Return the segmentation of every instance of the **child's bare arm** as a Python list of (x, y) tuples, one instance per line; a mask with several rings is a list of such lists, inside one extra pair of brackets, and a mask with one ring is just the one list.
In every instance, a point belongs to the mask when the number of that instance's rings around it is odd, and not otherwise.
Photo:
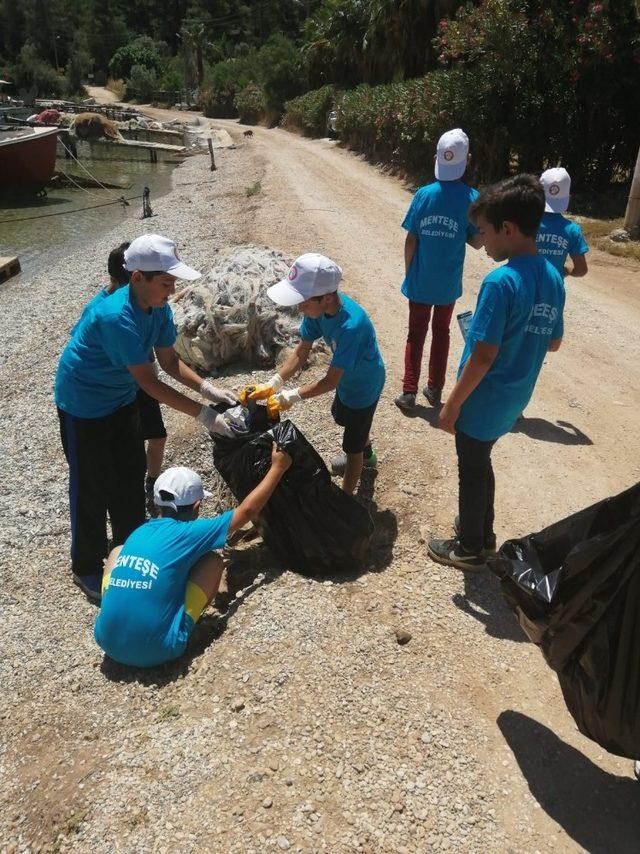
[(446, 432), (455, 433), (455, 424), (458, 419), (462, 405), (479, 384), (489, 370), (499, 353), (499, 346), (477, 341), (472, 353), (467, 362), (446, 403), (440, 413), (438, 427)]

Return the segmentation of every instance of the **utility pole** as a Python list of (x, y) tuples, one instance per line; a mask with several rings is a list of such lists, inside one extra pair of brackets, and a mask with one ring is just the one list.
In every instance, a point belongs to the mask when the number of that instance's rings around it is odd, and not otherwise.
[(624, 223), (624, 227), (629, 233), (632, 239), (640, 239), (640, 149), (639, 149), (626, 210)]

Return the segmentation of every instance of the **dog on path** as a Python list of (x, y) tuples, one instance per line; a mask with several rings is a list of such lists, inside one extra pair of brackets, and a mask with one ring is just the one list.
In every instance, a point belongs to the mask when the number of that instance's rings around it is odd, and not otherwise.
[(249, 137), (253, 137), (253, 131), (251, 130), (247, 130), (243, 132), (243, 136), (248, 138)]

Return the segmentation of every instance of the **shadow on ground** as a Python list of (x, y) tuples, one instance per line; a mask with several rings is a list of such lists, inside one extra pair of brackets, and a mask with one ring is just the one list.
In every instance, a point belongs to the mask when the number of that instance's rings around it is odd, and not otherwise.
[(640, 785), (631, 777), (633, 764), (629, 760), (629, 777), (620, 777), (602, 770), (576, 749), (564, 742), (549, 729), (528, 716), (509, 709), (499, 715), (497, 723), (516, 760), (534, 798), (551, 818), (558, 823), (578, 846), (593, 854), (638, 852), (640, 836)]
[(511, 433), (521, 433), (536, 440), (568, 445), (593, 445), (592, 440), (578, 428), (569, 422), (560, 420), (554, 423), (541, 418), (532, 418), (521, 416), (513, 427)]
[(502, 595), (498, 578), (487, 572), (474, 574), (466, 572), (464, 576), (465, 594), (455, 594), (452, 598), (452, 602), (458, 609), (472, 617), (484, 625), (486, 633), (493, 637), (518, 642), (528, 642), (528, 639), (520, 627), (513, 613), (506, 604)]

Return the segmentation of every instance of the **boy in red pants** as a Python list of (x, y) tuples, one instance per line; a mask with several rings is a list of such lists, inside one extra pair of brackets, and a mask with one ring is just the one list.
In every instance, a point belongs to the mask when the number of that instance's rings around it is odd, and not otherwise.
[(402, 393), (394, 401), (402, 411), (409, 411), (415, 407), (421, 369), (422, 354), (430, 320), (433, 313), (428, 382), (422, 392), (433, 407), (439, 405), (444, 384), (449, 348), (449, 329), (455, 303), (462, 293), (462, 276), (466, 243), (480, 249), (482, 240), (468, 217), (468, 209), (479, 194), (461, 180), (469, 160), (469, 139), (461, 129), (452, 129), (439, 138), (435, 163), (435, 181), (418, 189), (402, 225), (408, 231), (405, 243), (405, 278), (401, 291), (409, 299), (409, 328), (405, 352), (405, 369)]

